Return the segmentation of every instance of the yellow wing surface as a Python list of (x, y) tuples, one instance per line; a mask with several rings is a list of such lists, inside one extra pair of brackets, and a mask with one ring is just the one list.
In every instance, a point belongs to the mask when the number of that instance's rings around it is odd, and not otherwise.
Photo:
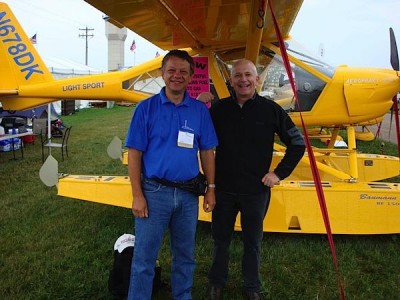
[[(162, 0), (128, 1), (118, 0), (114, 1), (92, 0), (84, 0), (106, 14), (115, 25), (124, 26), (130, 29), (164, 50), (180, 48), (205, 49), (222, 49), (242, 47), (248, 42), (249, 35), (255, 28), (262, 27), (262, 41), (267, 42), (276, 41), (275, 31), (266, 5), (267, 1), (251, 0), (232, 0), (228, 1), (214, 0)], [(283, 36), (287, 38), (299, 10), (304, 0), (273, 0), (272, 5)]]

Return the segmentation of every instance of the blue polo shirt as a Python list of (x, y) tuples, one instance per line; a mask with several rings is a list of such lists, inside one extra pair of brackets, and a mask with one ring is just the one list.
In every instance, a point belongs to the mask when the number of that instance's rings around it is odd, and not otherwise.
[[(125, 144), (126, 147), (142, 151), (142, 173), (147, 178), (160, 178), (172, 181), (185, 181), (195, 177), (199, 173), (198, 151), (212, 149), (218, 144), (216, 135), (209, 112), (204, 103), (192, 98), (186, 92), (184, 99), (180, 104), (176, 105), (169, 100), (165, 94), (165, 87), (159, 93), (139, 103), (135, 110), (128, 132)], [(178, 134), (180, 130), (194, 135), (193, 144), (193, 148), (187, 148), (178, 146)]]

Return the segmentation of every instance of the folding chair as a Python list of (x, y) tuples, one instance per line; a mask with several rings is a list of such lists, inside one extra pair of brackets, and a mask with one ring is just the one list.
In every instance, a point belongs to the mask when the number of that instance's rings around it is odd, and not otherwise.
[[(42, 142), (42, 160), (44, 163), (44, 149), (46, 146), (48, 150), (48, 154), (50, 152), (50, 148), (59, 148), (61, 149), (62, 161), (64, 161), (64, 150), (68, 158), (68, 142), (70, 133), (72, 126), (69, 127), (66, 127), (63, 133), (62, 139), (62, 143), (57, 143), (52, 141), (52, 139), (45, 138)], [(40, 136), (43, 137), (43, 135)]]

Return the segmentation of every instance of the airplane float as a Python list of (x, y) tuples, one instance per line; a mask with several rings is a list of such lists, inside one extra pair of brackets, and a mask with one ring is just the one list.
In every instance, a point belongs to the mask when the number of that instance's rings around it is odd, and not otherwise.
[[(312, 148), (326, 201), (332, 232), (338, 234), (379, 234), (400, 233), (400, 184), (381, 181), (399, 175), (399, 159), (393, 156), (357, 153), (355, 126), (378, 123), (392, 106), (392, 98), (400, 91), (399, 66), (396, 45), (391, 31), (393, 70), (341, 66), (334, 68), (302, 50), (288, 35), (303, 1), (299, 0), (240, 1), (154, 0), (129, 2), (120, 0), (111, 1), (87, 0), (87, 2), (110, 17), (109, 21), (120, 27), (125, 26), (165, 50), (181, 48), (186, 50), (194, 57), (207, 57), (210, 78), (218, 99), (229, 96), (228, 82), (230, 67), (235, 60), (246, 57), (257, 65), (261, 81), (259, 93), (276, 101), (286, 109), (297, 126), (302, 126), (302, 120), (310, 132), (310, 139), (315, 134), (319, 139), (321, 126), (329, 130), (329, 142), (326, 148)], [(77, 99), (138, 102), (150, 96), (140, 83), (160, 76), (161, 57), (122, 71), (58, 80), (53, 78), (6, 3), (0, 3), (0, 99), (4, 110), (18, 110), (31, 108), (60, 99)], [(326, 233), (319, 205), (309, 160), (306, 154), (291, 176), (273, 188), (270, 208), (264, 222), (264, 231), (294, 233)], [(53, 170), (50, 176), (44, 165), (39, 174), (47, 185), (57, 185), (59, 195), (104, 204), (130, 208), (133, 200), (128, 176), (63, 175)], [(289, 74), (284, 67), (286, 49), (298, 99), (285, 81)], [(340, 131), (345, 129), (347, 134), (347, 147), (339, 149), (333, 146)], [(276, 142), (273, 165), (277, 164), (283, 155), (285, 148)], [(272, 11), (276, 17), (276, 23), (285, 42), (285, 47), (279, 47), (278, 38), (273, 22)], [(200, 210), (199, 220), (210, 222), (212, 216)], [(45, 165), (52, 165), (56, 168), (57, 162), (50, 156)], [(122, 155), (121, 150), (113, 151), (117, 158)], [(115, 139), (114, 144), (121, 148), (121, 142)], [(240, 230), (240, 215), (235, 228)]]

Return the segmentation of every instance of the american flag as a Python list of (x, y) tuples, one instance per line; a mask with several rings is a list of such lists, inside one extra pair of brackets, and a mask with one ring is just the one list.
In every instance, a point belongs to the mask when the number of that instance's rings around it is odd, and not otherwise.
[(35, 33), (30, 39), (31, 43), (33, 44), (37, 44), (37, 36)]
[(135, 51), (136, 47), (136, 44), (134, 39), (130, 47), (130, 49), (131, 51)]

